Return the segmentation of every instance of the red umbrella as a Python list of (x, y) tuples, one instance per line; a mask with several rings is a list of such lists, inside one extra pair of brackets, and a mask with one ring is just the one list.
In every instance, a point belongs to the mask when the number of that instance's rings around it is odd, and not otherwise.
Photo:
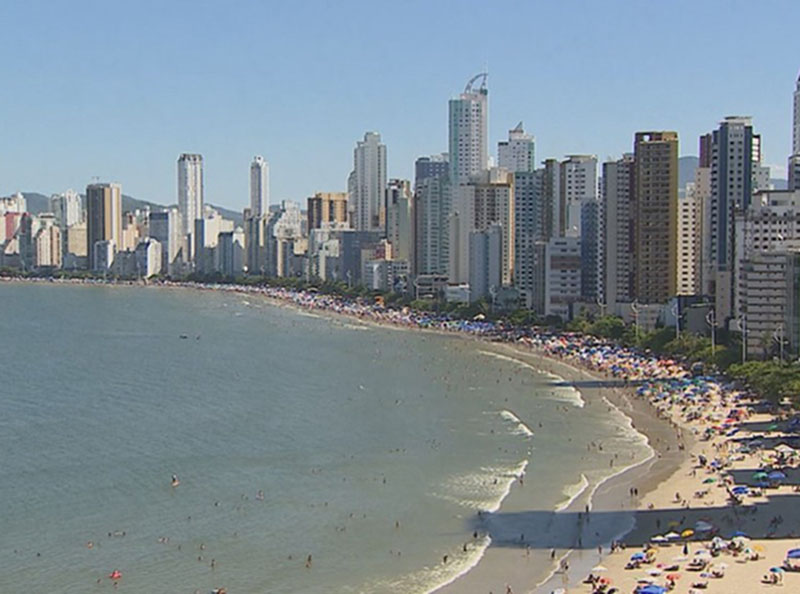
[(679, 579), (680, 579), (681, 575), (676, 573), (670, 573), (672, 574), (668, 574), (665, 576), (667, 580), (671, 581), (675, 581)]

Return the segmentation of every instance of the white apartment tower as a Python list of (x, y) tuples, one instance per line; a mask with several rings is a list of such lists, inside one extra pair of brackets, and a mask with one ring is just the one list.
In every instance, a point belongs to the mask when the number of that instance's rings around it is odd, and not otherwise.
[(199, 154), (185, 154), (180, 155), (178, 162), (178, 206), (181, 216), (181, 233), (186, 239), (184, 255), (185, 260), (194, 261), (192, 236), (194, 232), (195, 220), (202, 219), (204, 209), (203, 186), (203, 157)]
[(381, 230), (385, 227), (385, 214), (384, 195), (387, 179), (386, 167), (387, 159), (386, 146), (382, 144), (380, 135), (376, 132), (366, 132), (363, 141), (358, 141), (354, 153), (354, 168), (348, 179), (349, 207), (353, 229), (364, 231)]
[[(468, 184), (472, 176), (481, 172), (488, 167), (488, 103), (487, 74), (483, 73), (475, 76), (467, 84), (464, 92), (458, 98), (449, 100), (449, 147), (450, 181), (455, 186)], [(476, 90), (472, 87), (480, 78), (481, 84)]]
[(269, 164), (262, 156), (258, 155), (254, 157), (250, 167), (250, 203), (251, 215), (258, 217), (269, 213)]
[(523, 124), (521, 121), (515, 128), (509, 131), (507, 141), (502, 141), (498, 143), (498, 165), (512, 173), (523, 172), (530, 172), (534, 171), (535, 167), (534, 155), (535, 141), (533, 136), (524, 132)]

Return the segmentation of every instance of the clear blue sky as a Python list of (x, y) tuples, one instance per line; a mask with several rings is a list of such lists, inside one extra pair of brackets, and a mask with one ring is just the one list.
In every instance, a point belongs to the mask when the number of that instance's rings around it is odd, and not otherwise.
[(206, 200), (239, 210), (248, 203), (248, 166), (253, 155), (262, 154), (270, 161), (272, 200), (303, 200), (314, 191), (343, 191), (352, 165), (352, 147), (367, 129), (379, 131), (388, 147), (388, 176), (411, 178), (416, 156), (447, 151), (447, 99), (460, 93), (469, 77), (489, 64), (490, 151), (520, 119), (537, 138), (537, 160), (572, 153), (595, 153), (602, 160), (629, 150), (635, 130), (677, 129), (683, 154), (697, 154), (697, 136), (712, 129), (725, 114), (751, 115), (765, 145), (765, 162), (783, 167), (790, 149), (791, 99), (800, 63), (800, 1), (602, 0), (487, 2), (426, 0), (313, 2), (199, 1), (2, 1), (0, 11), (3, 50), (0, 54), (0, 196), (18, 190), (48, 193), (83, 187), (94, 177), (121, 182), (125, 193), (163, 203), (176, 201), (176, 159), (181, 152), (201, 152), (205, 158)]

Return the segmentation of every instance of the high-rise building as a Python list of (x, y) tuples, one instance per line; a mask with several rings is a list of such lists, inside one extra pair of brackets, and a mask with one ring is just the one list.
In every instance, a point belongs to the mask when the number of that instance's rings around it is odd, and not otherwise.
[(544, 200), (542, 190), (543, 170), (533, 172), (519, 171), (514, 173), (515, 242), (514, 251), (514, 283), (524, 300), (527, 308), (534, 307), (535, 294), (543, 292), (543, 263), (536, 245), (551, 238), (551, 223), (548, 219), (552, 214)]
[[(116, 183), (95, 183), (87, 186), (86, 193), (87, 215), (87, 249), (88, 261), (90, 268), (97, 260), (95, 256), (95, 243), (100, 242), (112, 242), (103, 244), (106, 251), (116, 249), (122, 242), (121, 185)], [(110, 262), (105, 252), (102, 260), (109, 268)]]
[(544, 214), (544, 223), (548, 237), (565, 237), (567, 228), (567, 212), (564, 192), (562, 194), (561, 169), (559, 162), (555, 159), (547, 159), (542, 163), (543, 167), (536, 170), (539, 181)]
[(411, 183), (407, 180), (393, 179), (388, 182), (386, 193), (386, 237), (392, 245), (392, 259), (396, 260), (413, 261), (415, 244), (414, 229), (413, 197), (411, 190)]
[[(468, 184), (472, 176), (488, 168), (488, 101), (487, 74), (483, 73), (474, 77), (468, 82), (464, 91), (458, 98), (449, 100), (449, 158), (451, 183), (455, 186)], [(477, 89), (472, 87), (479, 79), (481, 83)]]
[(601, 203), (596, 199), (582, 201), (581, 210), (581, 296), (584, 301), (593, 302), (602, 302), (603, 296), (602, 285), (604, 260), (603, 259), (603, 244), (602, 240), (603, 230)]
[(62, 232), (67, 228), (83, 220), (83, 210), (80, 196), (76, 191), (69, 189), (62, 193), (58, 194), (53, 194), (50, 199), (51, 209)]
[(448, 271), (449, 251), (449, 218), (451, 210), (451, 194), (448, 174), (449, 170), (449, 161), (446, 153), (439, 155), (419, 157), (415, 163), (414, 200), (415, 260), (412, 264), (412, 273), (416, 275), (446, 275)]
[(634, 298), (643, 304), (662, 304), (677, 293), (677, 239), (678, 227), (677, 220), (678, 202), (678, 137), (676, 132), (636, 132), (634, 143), (634, 192), (633, 213), (634, 259), (633, 266)]
[(178, 208), (181, 215), (181, 232), (185, 239), (183, 252), (185, 261), (194, 261), (193, 247), (195, 243), (191, 236), (194, 232), (195, 226), (194, 221), (203, 217), (204, 209), (203, 160), (202, 155), (185, 153), (178, 158)]
[(700, 283), (701, 277), (700, 273), (701, 227), (702, 220), (701, 211), (702, 204), (697, 195), (695, 183), (691, 182), (686, 185), (685, 190), (678, 200), (678, 250), (677, 295), (699, 295), (701, 290)]
[(462, 202), (451, 221), (450, 281), (461, 285), (469, 281), (469, 234), (474, 231), (484, 231), (491, 225), (499, 225), (502, 229), (502, 282), (506, 287), (513, 283), (515, 235), (515, 208), (513, 175), (503, 169), (495, 168), (475, 175), (469, 184), (460, 188)]
[(162, 259), (161, 272), (171, 275), (178, 273), (179, 257), (182, 241), (180, 230), (179, 212), (173, 208), (158, 212), (150, 212), (148, 223), (149, 236), (159, 242), (161, 246), (161, 255)]
[(319, 229), (326, 225), (332, 226), (346, 225), (347, 221), (347, 193), (341, 192), (317, 192), (313, 197), (309, 197), (307, 201), (308, 223), (309, 235), (311, 229)]
[(250, 205), (251, 213), (255, 216), (260, 216), (269, 212), (269, 206), (270, 202), (269, 193), (269, 163), (261, 156), (257, 154), (254, 158), (250, 166)]
[(793, 96), (793, 117), (792, 140), (792, 153), (789, 157), (788, 164), (788, 190), (800, 189), (800, 75), (798, 75)]
[(597, 158), (593, 155), (568, 155), (566, 159), (560, 163), (560, 203), (564, 204), (565, 210), (565, 236), (581, 237), (581, 215), (584, 202), (596, 200), (597, 196)]
[(708, 235), (703, 256), (709, 266), (708, 290), (715, 298), (717, 320), (724, 321), (732, 317), (736, 309), (734, 302), (734, 291), (737, 281), (733, 278), (736, 264), (734, 227), (734, 214), (737, 209), (748, 209), (752, 198), (754, 171), (761, 161), (760, 136), (753, 133), (752, 120), (748, 117), (731, 116), (724, 119), (717, 130), (712, 132), (710, 140), (711, 161), (710, 184), (710, 198), (703, 214), (708, 217)]
[(602, 286), (601, 301), (605, 303), (611, 312), (617, 311), (617, 303), (631, 303), (633, 292), (633, 241), (631, 211), (634, 188), (634, 155), (628, 152), (620, 160), (604, 162), (601, 187), (601, 196), (603, 228), (602, 243), (603, 247)]
[(502, 242), (503, 230), (501, 226), (496, 224), (491, 224), (485, 230), (469, 232), (469, 271), (470, 301), (474, 302), (484, 298), (490, 300), (493, 293), (500, 289), (503, 283), (503, 271), (504, 265), (502, 255)]
[(366, 132), (363, 141), (358, 141), (354, 153), (354, 168), (348, 179), (349, 209), (352, 213), (351, 224), (354, 229), (363, 231), (376, 230), (382, 230), (385, 225), (384, 193), (387, 179), (387, 157), (386, 146), (382, 144), (380, 135), (376, 132)]
[(533, 136), (524, 132), (523, 124), (521, 121), (515, 128), (509, 131), (507, 141), (500, 141), (498, 144), (498, 163), (499, 167), (504, 168), (513, 173), (522, 172), (532, 172), (535, 168), (535, 142)]
[(51, 213), (41, 213), (39, 216), (39, 228), (36, 232), (33, 238), (34, 264), (35, 268), (60, 268), (62, 264), (62, 243), (61, 232), (55, 216)]

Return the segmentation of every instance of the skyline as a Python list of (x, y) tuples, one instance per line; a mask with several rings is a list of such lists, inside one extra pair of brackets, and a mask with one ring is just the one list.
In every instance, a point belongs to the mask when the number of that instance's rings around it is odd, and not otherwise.
[[(232, 13), (210, 3), (141, 4), (134, 8), (79, 3), (52, 7), (42, 3), (5, 2), (0, 12), (15, 59), (0, 63), (7, 91), (0, 100), (0, 196), (16, 191), (61, 192), (70, 187), (81, 190), (95, 177), (121, 183), (126, 194), (167, 205), (177, 202), (176, 165), (180, 153), (203, 153), (206, 201), (239, 211), (249, 204), (249, 166), (255, 154), (270, 162), (272, 203), (285, 199), (301, 202), (316, 192), (346, 191), (354, 146), (366, 131), (378, 131), (387, 147), (387, 177), (412, 179), (415, 158), (447, 151), (447, 101), (461, 93), (468, 79), (489, 64), (489, 154), (520, 120), (536, 139), (536, 160), (580, 153), (597, 154), (599, 162), (630, 152), (634, 133), (641, 130), (677, 130), (681, 155), (697, 155), (697, 139), (729, 115), (749, 115), (764, 140), (764, 162), (773, 168), (772, 177), (785, 177), (786, 159), (791, 151), (791, 101), (800, 61), (789, 15), (799, 10), (791, 2), (775, 2), (756, 34), (758, 43), (742, 44), (740, 35), (718, 34), (736, 29), (750, 6), (745, 2), (672, 3), (669, 7), (621, 1), (580, 7), (540, 6), (508, 1), (487, 14), (478, 3), (459, 3), (459, 11), (413, 2), (398, 6), (350, 2), (330, 7), (315, 3), (287, 7), (241, 2)], [(98, 46), (90, 30), (110, 23), (115, 45)], [(645, 50), (663, 38), (654, 34), (654, 22), (664, 32), (670, 59)], [(524, 23), (517, 35), (507, 30), (510, 22)], [(52, 156), (42, 168), (43, 152)]]

